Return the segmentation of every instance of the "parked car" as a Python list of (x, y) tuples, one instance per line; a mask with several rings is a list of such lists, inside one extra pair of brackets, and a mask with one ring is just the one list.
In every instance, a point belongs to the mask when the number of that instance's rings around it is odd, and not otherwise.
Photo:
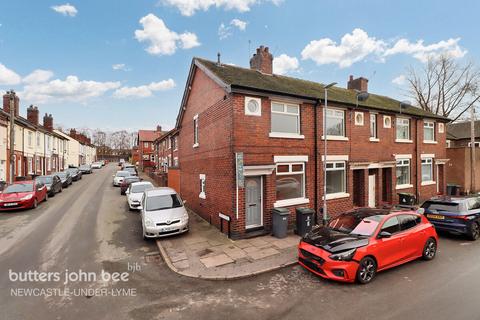
[(188, 214), (180, 197), (172, 188), (156, 188), (145, 191), (141, 202), (142, 209), (141, 210), (143, 239), (161, 237), (188, 232)]
[(35, 180), (29, 180), (27, 181), (23, 181), (15, 182), (4, 189), (0, 195), (0, 211), (4, 211), (11, 210), (27, 208), (36, 208), (40, 202), (48, 200), (47, 188), (41, 181)]
[(121, 195), (125, 195), (126, 190), (127, 190), (131, 183), (141, 181), (141, 179), (137, 176), (127, 176), (129, 177), (125, 177), (125, 178), (120, 185), (120, 193)]
[(91, 174), (92, 172), (92, 166), (87, 164), (82, 164), (84, 165), (80, 165), (79, 170), (80, 170), (82, 174)]
[(115, 175), (113, 175), (113, 186), (120, 186), (123, 181), (125, 177), (131, 176), (130, 172), (126, 171), (117, 171)]
[(426, 217), (435, 227), (439, 231), (443, 231), (458, 234), (466, 235), (469, 240), (477, 240), (480, 236), (480, 197), (475, 196), (473, 197), (436, 197), (424, 202), (419, 210), (420, 213), (424, 213)]
[(68, 171), (72, 177), (73, 182), (74, 181), (77, 181), (82, 179), (82, 173), (80, 169), (78, 168), (69, 168), (65, 170)]
[(131, 174), (131, 175), (135, 176), (138, 175), (136, 168), (133, 165), (131, 166), (126, 167), (122, 170), (130, 172)]
[(126, 191), (125, 193), (127, 196), (127, 202), (130, 210), (140, 210), (142, 209), (141, 205), (141, 201), (145, 190), (153, 189), (154, 187), (152, 183), (147, 181), (143, 181), (141, 182), (135, 182), (131, 183), (129, 187)]
[(99, 161), (103, 168), (104, 165), (105, 166), (106, 163), (105, 160), (101, 160)]
[(55, 196), (56, 193), (58, 193), (62, 192), (63, 188), (61, 180), (57, 175), (47, 175), (43, 176), (39, 176), (35, 179), (39, 182), (41, 182), (46, 186), (47, 190), (48, 196), (51, 197)]
[(93, 164), (92, 162), (91, 168), (94, 169), (100, 169), (102, 168), (102, 164), (99, 162), (94, 162)]
[(72, 177), (68, 171), (64, 171), (54, 174), (57, 175), (59, 177), (62, 183), (63, 188), (68, 188), (72, 183), (73, 182)]
[(330, 221), (327, 226), (316, 226), (299, 242), (298, 263), (308, 270), (321, 277), (344, 282), (358, 282), (364, 284), (371, 282), (379, 272), (419, 258), (431, 260), (436, 256), (438, 237), (434, 227), (424, 216), (413, 211), (360, 208), (342, 214)]

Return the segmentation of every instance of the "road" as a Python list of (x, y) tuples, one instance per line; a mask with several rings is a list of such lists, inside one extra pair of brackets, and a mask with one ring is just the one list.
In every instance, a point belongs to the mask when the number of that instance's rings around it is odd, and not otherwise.
[[(230, 281), (210, 281), (186, 278), (172, 273), (160, 258), (155, 243), (142, 241), (139, 214), (127, 210), (125, 200), (111, 184), (111, 177), (117, 167), (110, 165), (87, 176), (34, 210), (0, 214), (0, 319), (239, 319), (480, 319), (477, 303), (480, 292), (480, 242), (470, 242), (462, 238), (451, 236), (442, 236), (437, 258), (430, 262), (417, 261), (379, 274), (375, 281), (365, 286), (336, 283), (317, 278), (296, 266), (242, 280)], [(30, 270), (60, 275), (58, 279), (47, 281), (12, 281), (17, 276)], [(19, 289), (54, 289), (64, 295), (25, 297), (20, 295)], [(96, 279), (63, 283), (65, 274), (76, 275), (80, 270), (96, 275)], [(127, 282), (101, 280), (102, 269), (104, 274), (127, 273)]]

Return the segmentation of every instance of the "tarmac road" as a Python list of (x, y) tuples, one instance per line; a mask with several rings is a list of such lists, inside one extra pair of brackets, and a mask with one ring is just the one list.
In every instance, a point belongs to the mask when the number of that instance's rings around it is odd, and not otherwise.
[[(480, 313), (477, 305), (480, 295), (480, 242), (471, 242), (457, 236), (442, 236), (437, 258), (431, 262), (417, 261), (379, 274), (375, 281), (366, 286), (336, 283), (320, 279), (296, 266), (246, 279), (225, 282), (185, 278), (170, 271), (160, 258), (155, 242), (142, 240), (139, 213), (127, 211), (125, 198), (111, 185), (112, 175), (117, 168), (112, 164), (88, 175), (34, 210), (0, 214), (0, 319), (242, 319), (476, 319), (480, 319)], [(56, 272), (60, 279), (43, 282), (33, 278), (28, 281), (11, 281), (15, 276), (30, 271), (49, 273), (53, 277)], [(127, 281), (120, 282), (101, 280), (102, 269), (104, 274), (127, 273)], [(64, 285), (65, 275), (76, 276), (80, 269), (91, 278), (75, 279)], [(40, 289), (48, 289), (56, 295), (47, 296)], [(29, 292), (38, 296), (26, 296), (25, 289), (36, 289)]]

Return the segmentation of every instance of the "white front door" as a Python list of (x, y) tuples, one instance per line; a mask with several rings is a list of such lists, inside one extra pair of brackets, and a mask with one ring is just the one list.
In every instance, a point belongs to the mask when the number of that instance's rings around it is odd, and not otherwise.
[(246, 177), (245, 182), (245, 200), (246, 224), (246, 228), (251, 228), (260, 227), (263, 225), (262, 206), (262, 176), (256, 176), (254, 177)]
[(376, 205), (376, 199), (375, 195), (376, 191), (376, 184), (375, 186), (376, 180), (376, 176), (374, 173), (373, 175), (369, 175), (368, 184), (368, 206), (374, 208)]

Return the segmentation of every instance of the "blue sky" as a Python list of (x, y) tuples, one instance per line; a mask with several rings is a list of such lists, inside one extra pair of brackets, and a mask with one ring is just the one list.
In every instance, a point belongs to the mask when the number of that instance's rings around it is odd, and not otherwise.
[(462, 60), (478, 60), (480, 53), (477, 30), (473, 28), (480, 5), (477, 1), (401, 1), (267, 0), (72, 0), (68, 2), (56, 1), (3, 1), (0, 13), (0, 90), (15, 89), (20, 95), (23, 114), (28, 104), (37, 104), (41, 112), (53, 113), (55, 123), (68, 127), (102, 128), (106, 130), (152, 128), (159, 124), (166, 128), (173, 128), (192, 57), (197, 56), (215, 60), (217, 52), (221, 52), (223, 62), (246, 67), (255, 48), (262, 44), (269, 46), (276, 60), (274, 72), (325, 83), (336, 81), (344, 87), (350, 74), (370, 78), (369, 91), (404, 99), (405, 84), (401, 80), (408, 66), (421, 67), (427, 55), (448, 53)]

